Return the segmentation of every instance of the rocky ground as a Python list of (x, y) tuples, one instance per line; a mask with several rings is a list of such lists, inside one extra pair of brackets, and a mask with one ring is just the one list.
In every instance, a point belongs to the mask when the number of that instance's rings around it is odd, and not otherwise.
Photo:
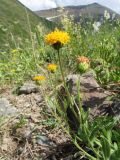
[[(12, 88), (8, 87), (4, 87), (0, 89), (0, 150), (0, 159), (11, 160), (31, 160), (31, 159), (35, 160), (39, 159), (40, 160), (75, 160), (79, 159), (76, 155), (77, 150), (71, 143), (68, 136), (65, 134), (56, 121), (51, 112), (45, 104), (44, 97), (42, 97), (38, 87), (32, 82), (28, 82), (19, 88), (18, 93), (14, 93)], [(82, 96), (83, 106), (86, 111), (87, 107), (91, 107), (92, 105), (91, 112), (91, 117), (100, 115), (109, 114), (116, 116), (120, 115), (119, 114), (120, 102), (118, 98), (116, 102), (112, 101), (110, 97), (113, 97), (114, 93), (113, 92), (102, 89), (91, 74), (87, 74), (82, 76), (76, 75), (70, 75), (66, 78), (66, 82), (69, 88), (70, 94), (75, 96), (77, 93), (77, 84), (78, 80), (80, 81), (81, 89)], [(62, 86), (60, 90), (61, 97), (66, 98), (63, 97), (64, 93), (64, 89)], [(74, 118), (69, 110), (69, 118)]]
[(2, 158), (7, 160), (16, 159), (14, 160), (21, 159), (26, 159), (24, 160), (31, 159), (35, 159), (34, 157), (38, 158), (43, 157), (43, 159), (47, 159), (47, 157), (57, 150), (57, 146), (61, 145), (64, 143), (69, 142), (69, 138), (64, 134), (60, 127), (58, 127), (56, 122), (54, 118), (50, 112), (46, 107), (40, 93), (35, 91), (34, 88), (29, 93), (25, 93), (30, 89), (29, 87), (22, 92), (18, 95), (12, 93), (12, 89), (7, 87), (8, 88), (5, 88), (1, 89), (0, 94), (1, 92), (0, 105), (0, 111), (1, 109), (0, 115), (1, 119), (0, 126), (0, 158)]

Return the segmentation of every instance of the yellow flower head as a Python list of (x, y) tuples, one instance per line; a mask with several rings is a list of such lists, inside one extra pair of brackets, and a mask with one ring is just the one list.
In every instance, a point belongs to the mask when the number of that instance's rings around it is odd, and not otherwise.
[(33, 77), (33, 80), (36, 81), (41, 81), (46, 80), (46, 77), (42, 75), (40, 75)]
[(70, 37), (67, 32), (61, 31), (57, 29), (56, 30), (52, 32), (45, 36), (45, 42), (50, 45), (53, 45), (58, 44), (63, 45), (69, 42), (70, 41)]
[(78, 64), (81, 63), (90, 63), (90, 61), (87, 57), (83, 56), (78, 56), (77, 59), (76, 59)]
[(48, 71), (55, 72), (57, 68), (57, 65), (55, 64), (49, 64), (47, 67)]

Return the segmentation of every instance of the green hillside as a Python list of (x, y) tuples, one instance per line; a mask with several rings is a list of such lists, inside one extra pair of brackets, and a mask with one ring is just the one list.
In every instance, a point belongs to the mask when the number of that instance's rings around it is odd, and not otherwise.
[[(43, 18), (37, 16), (31, 11), (25, 8), (21, 3), (16, 0), (0, 0), (0, 48), (2, 48), (7, 45), (8, 42), (10, 42), (10, 39), (18, 37), (26, 38), (28, 37), (30, 32), (29, 28), (33, 31), (35, 30), (35, 26), (39, 24), (40, 23), (42, 23), (42, 26), (47, 28), (51, 28), (53, 26), (52, 22), (50, 22), (46, 20)], [(30, 25), (29, 24), (28, 22), (30, 22)], [(32, 26), (30, 27), (28, 26)], [(27, 18), (28, 17), (30, 18)]]

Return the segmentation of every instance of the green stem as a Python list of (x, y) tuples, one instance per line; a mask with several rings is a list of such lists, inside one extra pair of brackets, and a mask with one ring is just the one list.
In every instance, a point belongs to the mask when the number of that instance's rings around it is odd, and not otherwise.
[(62, 65), (60, 55), (60, 50), (59, 49), (57, 50), (58, 54), (58, 58), (60, 69), (63, 81), (65, 87), (66, 89), (66, 84), (64, 74), (62, 67)]
[(78, 143), (73, 141), (76, 147), (84, 153), (82, 154), (84, 154), (89, 158), (91, 159), (89, 160), (96, 160), (96, 158), (92, 156), (83, 149), (81, 148), (83, 147), (81, 147), (77, 144)]
[(77, 119), (78, 119), (78, 116), (75, 111), (73, 105), (71, 98), (71, 96), (69, 92), (68, 88), (66, 84), (65, 78), (62, 66), (60, 54), (60, 49), (57, 50), (58, 54), (58, 59), (61, 73), (64, 85), (65, 91), (67, 95), (67, 99), (69, 103), (71, 109)]
[(65, 78), (62, 66), (60, 54), (59, 49), (57, 50), (58, 52), (58, 57), (59, 65), (62, 77), (62, 78), (64, 85), (65, 91), (67, 95), (68, 100), (70, 105), (72, 104), (71, 97), (67, 87), (66, 84)]

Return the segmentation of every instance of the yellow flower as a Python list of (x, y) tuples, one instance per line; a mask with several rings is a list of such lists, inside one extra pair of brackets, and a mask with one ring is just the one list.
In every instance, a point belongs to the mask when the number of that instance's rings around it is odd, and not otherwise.
[(55, 72), (57, 68), (57, 65), (55, 64), (49, 64), (47, 67), (48, 70), (52, 72)]
[(70, 41), (70, 37), (67, 32), (61, 31), (57, 29), (56, 30), (52, 32), (45, 36), (45, 42), (50, 45), (54, 45), (53, 46), (57, 44), (62, 45), (63, 45), (69, 42)]
[(40, 75), (33, 77), (33, 80), (36, 81), (41, 81), (46, 80), (46, 77), (42, 75)]

